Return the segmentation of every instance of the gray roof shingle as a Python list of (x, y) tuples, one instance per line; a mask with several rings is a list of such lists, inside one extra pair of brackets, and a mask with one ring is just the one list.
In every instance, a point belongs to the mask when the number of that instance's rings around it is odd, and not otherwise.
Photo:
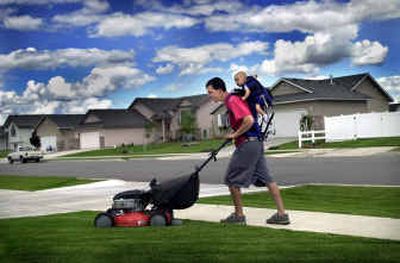
[[(92, 127), (115, 128), (144, 128), (146, 123), (149, 121), (141, 114), (137, 110), (115, 109), (94, 109), (88, 111), (86, 115), (81, 122), (80, 127)], [(98, 122), (90, 123), (86, 123), (84, 122), (89, 115), (95, 115), (99, 120)]]
[(4, 124), (5, 127), (9, 127), (12, 121), (17, 127), (22, 128), (31, 128), (33, 129), (41, 119), (45, 116), (47, 115), (9, 115), (6, 120)]
[[(78, 126), (85, 115), (83, 114), (53, 114), (51, 115), (47, 115), (40, 121), (42, 121), (46, 118), (48, 118), (57, 125), (59, 129), (73, 129), (77, 127)], [(40, 122), (36, 125), (38, 126), (41, 122)]]
[(202, 94), (200, 95), (188, 96), (176, 98), (136, 98), (132, 104), (130, 105), (128, 109), (132, 109), (135, 104), (143, 104), (148, 108), (153, 111), (155, 116), (163, 116), (171, 111), (177, 110), (182, 101), (186, 100), (190, 102), (195, 108), (199, 107), (200, 105), (209, 100), (208, 95), (206, 94)]
[[(276, 103), (281, 103), (298, 101), (321, 100), (367, 100), (372, 98), (370, 96), (352, 90), (361, 80), (370, 75), (367, 73), (353, 75), (319, 80), (315, 80), (291, 78), (282, 78), (281, 81), (287, 81), (288, 83), (292, 83), (306, 89), (312, 93), (306, 92), (298, 93), (294, 94), (278, 95), (274, 97)], [(392, 100), (383, 89), (382, 91), (390, 102)], [(275, 85), (272, 90), (276, 87)]]

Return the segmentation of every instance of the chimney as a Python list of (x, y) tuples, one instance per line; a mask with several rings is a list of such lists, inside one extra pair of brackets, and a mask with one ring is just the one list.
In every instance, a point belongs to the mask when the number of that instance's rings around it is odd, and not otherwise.
[(330, 85), (333, 85), (333, 75), (331, 74), (329, 75), (330, 81)]

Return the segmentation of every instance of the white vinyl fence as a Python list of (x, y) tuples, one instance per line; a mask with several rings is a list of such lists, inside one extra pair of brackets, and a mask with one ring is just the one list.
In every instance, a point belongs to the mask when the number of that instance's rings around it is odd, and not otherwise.
[(325, 130), (321, 130), (317, 131), (316, 130), (312, 130), (310, 131), (299, 131), (298, 134), (298, 147), (301, 148), (302, 148), (303, 141), (310, 141), (314, 144), (316, 140), (326, 139), (325, 134)]
[(391, 137), (400, 136), (400, 112), (382, 112), (378, 113), (370, 113), (349, 115), (345, 115), (329, 117), (324, 117), (325, 129), (325, 138), (327, 142), (332, 141), (339, 141), (363, 138), (386, 137)]

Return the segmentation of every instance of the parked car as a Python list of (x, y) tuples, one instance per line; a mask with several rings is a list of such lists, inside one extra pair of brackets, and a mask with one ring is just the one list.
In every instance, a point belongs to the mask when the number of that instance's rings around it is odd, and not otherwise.
[(38, 151), (33, 148), (29, 146), (19, 146), (16, 151), (13, 152), (7, 155), (8, 162), (11, 164), (15, 161), (21, 161), (19, 162), (25, 163), (30, 160), (31, 161), (40, 162), (40, 161), (43, 157), (42, 151)]

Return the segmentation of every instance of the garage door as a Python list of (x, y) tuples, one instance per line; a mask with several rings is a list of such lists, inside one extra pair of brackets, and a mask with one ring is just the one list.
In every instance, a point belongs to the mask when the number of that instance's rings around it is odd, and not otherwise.
[(301, 110), (297, 111), (290, 111), (282, 112), (276, 111), (275, 114), (273, 125), (273, 127), (275, 131), (275, 137), (297, 137), (300, 125), (300, 121), (302, 116), (306, 114), (306, 111), (302, 111)]
[(40, 138), (41, 144), (41, 150), (44, 151), (56, 151), (57, 149), (57, 137), (55, 136), (44, 136)]
[(99, 132), (86, 132), (80, 134), (80, 145), (81, 149), (100, 148), (100, 136)]

